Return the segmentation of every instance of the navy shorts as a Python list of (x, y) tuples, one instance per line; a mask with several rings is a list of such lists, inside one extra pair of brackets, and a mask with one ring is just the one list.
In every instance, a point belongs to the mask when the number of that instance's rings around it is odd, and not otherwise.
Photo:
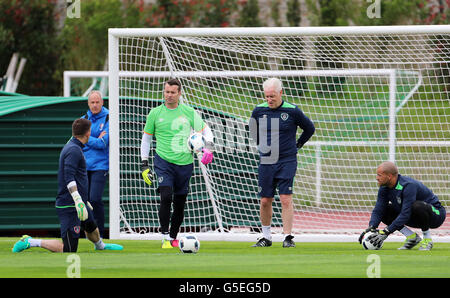
[(431, 219), (430, 228), (434, 228), (433, 229), (440, 227), (443, 224), (446, 219), (446, 209), (442, 206), (441, 206), (438, 208), (431, 206), (432, 210), (432, 214), (433, 214)]
[(167, 186), (172, 187), (174, 195), (184, 195), (188, 194), (189, 190), (189, 185), (190, 179), (192, 175), (193, 169), (193, 163), (186, 165), (178, 165), (168, 162), (157, 155), (159, 154), (155, 154), (154, 161), (154, 170), (156, 174), (158, 183), (158, 187), (163, 186)]
[[(421, 201), (414, 201), (413, 206), (417, 204), (423, 212), (427, 212), (429, 216), (428, 219), (429, 220), (425, 225), (426, 227), (430, 228), (435, 229), (439, 227), (443, 224), (446, 219), (446, 210), (443, 206), (435, 207), (428, 203)], [(388, 204), (384, 215), (382, 219), (382, 222), (389, 225), (398, 217), (400, 213), (393, 208), (392, 204)], [(423, 228), (424, 224), (418, 216), (412, 212), (410, 217), (405, 225), (415, 228)]]
[(273, 198), (275, 194), (277, 186), (279, 194), (293, 194), (293, 187), (294, 179), (296, 174), (297, 166), (297, 161), (291, 161), (289, 162), (284, 162), (273, 164), (260, 164), (258, 168), (258, 195), (261, 197)]
[(79, 238), (81, 229), (87, 222), (93, 222), (96, 226), (96, 224), (92, 210), (87, 206), (86, 207), (88, 214), (88, 218), (85, 222), (81, 222), (77, 215), (76, 207), (62, 207), (56, 208), (60, 223), (60, 230), (62, 239), (66, 238), (67, 233), (71, 233), (72, 238)]
[[(441, 226), (444, 222), (446, 218), (446, 212), (445, 208), (441, 205), (441, 206), (437, 208), (428, 203), (421, 201), (416, 201), (414, 204), (418, 203), (423, 205), (425, 209), (423, 210), (427, 210), (429, 215), (429, 228), (435, 229)], [(414, 214), (412, 214), (406, 225), (412, 227), (419, 228), (421, 227), (420, 222), (420, 220), (414, 217)]]

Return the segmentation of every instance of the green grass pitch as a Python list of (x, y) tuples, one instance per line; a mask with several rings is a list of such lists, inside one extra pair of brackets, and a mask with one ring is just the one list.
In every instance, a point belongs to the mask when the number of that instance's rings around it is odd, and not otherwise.
[[(80, 277), (95, 278), (215, 278), (366, 278), (377, 263), (379, 276), (383, 278), (450, 278), (450, 243), (436, 243), (432, 251), (420, 251), (416, 248), (409, 251), (396, 250), (402, 243), (386, 242), (382, 250), (376, 251), (366, 251), (357, 243), (297, 243), (297, 248), (282, 248), (281, 243), (275, 242), (272, 247), (258, 248), (249, 247), (254, 243), (246, 242), (230, 242), (202, 241), (199, 254), (182, 254), (176, 249), (160, 249), (160, 241), (142, 240), (127, 240), (117, 241), (105, 240), (105, 242), (118, 243), (124, 246), (124, 251), (94, 251), (93, 244), (82, 238), (77, 254), (80, 261)], [(11, 249), (17, 238), (0, 238), (0, 277), (17, 278), (66, 278), (68, 267), (72, 264), (68, 256), (71, 254), (52, 253), (40, 248), (32, 248), (19, 253), (12, 253)]]

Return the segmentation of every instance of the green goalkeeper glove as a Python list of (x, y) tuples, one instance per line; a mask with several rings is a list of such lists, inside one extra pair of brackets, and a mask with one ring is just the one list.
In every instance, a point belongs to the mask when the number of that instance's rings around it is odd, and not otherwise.
[(77, 213), (78, 218), (82, 221), (84, 221), (88, 219), (88, 211), (85, 204), (82, 200), (81, 196), (79, 195), (78, 191), (75, 191), (75, 192), (71, 194), (75, 203), (75, 206)]
[(153, 175), (150, 170), (148, 165), (148, 161), (147, 160), (143, 160), (141, 164), (141, 174), (145, 182), (146, 183), (151, 186), (152, 185)]

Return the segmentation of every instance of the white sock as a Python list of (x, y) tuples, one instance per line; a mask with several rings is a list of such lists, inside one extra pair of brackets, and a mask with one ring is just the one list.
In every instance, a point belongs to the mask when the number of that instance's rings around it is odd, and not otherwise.
[(43, 240), (39, 239), (29, 239), (28, 241), (30, 245), (30, 247), (41, 247), (41, 241)]
[(410, 229), (408, 227), (404, 226), (401, 230), (400, 228), (400, 231), (403, 235), (407, 237), (414, 234), (414, 232)]
[(269, 239), (267, 240), (271, 240), (272, 239), (271, 232), (270, 230), (271, 226), (262, 226), (262, 230), (264, 238)]
[(101, 250), (103, 250), (105, 246), (105, 245), (102, 240), (101, 238), (98, 242), (94, 243), (94, 244), (96, 248), (96, 249)]
[(426, 231), (422, 231), (423, 233), (423, 237), (427, 239), (431, 239), (431, 233), (429, 229)]

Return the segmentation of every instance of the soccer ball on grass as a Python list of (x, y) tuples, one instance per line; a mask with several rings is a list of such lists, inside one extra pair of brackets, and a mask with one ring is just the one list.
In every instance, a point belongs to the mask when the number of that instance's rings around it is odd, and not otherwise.
[(179, 248), (181, 252), (186, 253), (197, 253), (200, 248), (200, 241), (193, 235), (188, 235), (181, 237), (179, 241)]
[(371, 235), (375, 235), (378, 233), (374, 232), (367, 232), (363, 237), (362, 241), (361, 242), (364, 249), (369, 250), (378, 250), (382, 248), (383, 244), (383, 242), (380, 246), (376, 246), (371, 243), (368, 239)]

